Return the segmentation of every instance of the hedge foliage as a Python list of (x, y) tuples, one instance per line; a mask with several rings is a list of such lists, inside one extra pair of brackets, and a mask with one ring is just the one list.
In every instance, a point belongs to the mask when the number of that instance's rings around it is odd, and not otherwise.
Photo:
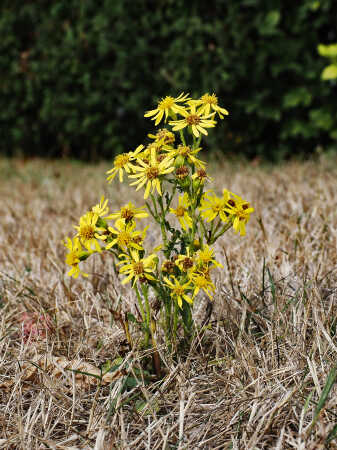
[(327, 61), (316, 53), (318, 44), (328, 44), (336, 40), (337, 1), (333, 0), (316, 1), (310, 0), (216, 0), (187, 2), (183, 0), (4, 0), (1, 7), (0, 24), (0, 90), (1, 152), (11, 155), (19, 151), (27, 155), (68, 156), (86, 158), (112, 157), (114, 153), (132, 149), (144, 140), (149, 123), (143, 116), (144, 111), (152, 108), (161, 96), (177, 94), (184, 90), (195, 96), (208, 92), (217, 94), (221, 105), (230, 110), (230, 116), (212, 141), (211, 147), (224, 151), (244, 151), (248, 156), (261, 155), (276, 159), (299, 152), (311, 152), (317, 145), (328, 146), (336, 142), (336, 82), (321, 82), (320, 75)]

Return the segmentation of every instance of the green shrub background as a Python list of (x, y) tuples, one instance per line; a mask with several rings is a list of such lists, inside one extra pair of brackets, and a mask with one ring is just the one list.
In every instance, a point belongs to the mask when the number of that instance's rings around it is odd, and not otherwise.
[(318, 1), (270, 0), (198, 0), (191, 2), (184, 0), (32, 0), (5, 0), (0, 8), (0, 116), (1, 134), (0, 153), (10, 155), (19, 154), (54, 157), (67, 156), (86, 159), (111, 158), (115, 153), (131, 150), (143, 142), (152, 123), (143, 117), (144, 111), (153, 108), (160, 97), (187, 92), (194, 96), (215, 92), (230, 114), (210, 140), (210, 148), (225, 152), (243, 152), (249, 157), (259, 155), (276, 160), (295, 154), (313, 152), (318, 145), (333, 149), (336, 139), (336, 82), (321, 82), (320, 75), (327, 61), (316, 53), (318, 44), (336, 41), (337, 2), (333, 0)]

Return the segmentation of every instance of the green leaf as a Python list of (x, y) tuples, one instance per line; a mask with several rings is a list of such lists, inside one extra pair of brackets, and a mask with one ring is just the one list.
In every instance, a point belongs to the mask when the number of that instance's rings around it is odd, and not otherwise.
[(312, 428), (316, 422), (327, 400), (329, 394), (333, 386), (336, 381), (337, 375), (337, 365), (330, 370), (330, 371), (328, 376), (320, 398), (317, 404), (314, 414), (313, 420), (310, 428)]
[(331, 64), (324, 69), (321, 75), (321, 78), (324, 80), (336, 79), (337, 77), (337, 64)]
[(296, 107), (300, 105), (306, 106), (310, 105), (310, 104), (312, 100), (312, 95), (307, 88), (303, 86), (304, 87), (299, 87), (286, 93), (283, 99), (283, 104), (284, 108), (292, 108)]
[(337, 56), (337, 44), (323, 45), (325, 44), (319, 44), (317, 48), (320, 55), (325, 57), (332, 58), (336, 58)]

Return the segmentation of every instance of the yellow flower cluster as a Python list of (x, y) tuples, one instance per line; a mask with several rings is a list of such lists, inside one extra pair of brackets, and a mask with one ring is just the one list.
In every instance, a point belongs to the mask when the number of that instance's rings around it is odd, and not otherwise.
[[(79, 264), (95, 252), (109, 251), (118, 258), (117, 268), (124, 277), (122, 284), (131, 282), (139, 297), (137, 285), (151, 287), (159, 297), (165, 295), (183, 309), (184, 302), (190, 305), (201, 290), (211, 299), (215, 292), (215, 285), (211, 278), (211, 270), (223, 267), (216, 260), (211, 245), (230, 228), (241, 235), (245, 235), (247, 222), (254, 210), (247, 201), (224, 188), (221, 198), (211, 190), (204, 191), (205, 184), (211, 180), (206, 171), (206, 163), (199, 158), (201, 140), (217, 123), (215, 118), (224, 119), (228, 114), (227, 110), (219, 106), (216, 95), (207, 93), (198, 99), (191, 99), (188, 94), (181, 93), (177, 98), (168, 96), (160, 100), (156, 108), (145, 113), (157, 126), (163, 121), (171, 128), (159, 128), (156, 132), (148, 134), (150, 142), (133, 150), (115, 157), (112, 168), (107, 172), (107, 180), (110, 184), (118, 174), (119, 181), (123, 183), (125, 174), (136, 191), (144, 188), (144, 197), (149, 214), (143, 208), (137, 208), (130, 202), (116, 211), (109, 213), (108, 202), (103, 196), (100, 202), (80, 218), (73, 241), (69, 237), (64, 245), (69, 250), (65, 261), (71, 268), (67, 275), (76, 277), (80, 274), (87, 275), (80, 270)], [(161, 228), (163, 244), (146, 255), (144, 244), (148, 227), (138, 231), (137, 220), (145, 218), (150, 214)], [(160, 265), (158, 253), (161, 248), (166, 259)], [(178, 196), (176, 204), (173, 198), (177, 192)], [(171, 224), (166, 216), (172, 219)], [(178, 229), (174, 223), (179, 223)]]

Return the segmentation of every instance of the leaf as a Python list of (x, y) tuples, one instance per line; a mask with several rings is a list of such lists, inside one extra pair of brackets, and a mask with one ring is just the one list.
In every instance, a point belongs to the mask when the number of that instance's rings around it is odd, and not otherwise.
[(324, 69), (321, 75), (321, 77), (323, 80), (327, 80), (336, 79), (337, 77), (337, 64), (331, 64)]
[(323, 45), (325, 44), (319, 44), (318, 47), (318, 51), (320, 55), (325, 57), (332, 58), (336, 58), (337, 56), (337, 44)]
[(315, 424), (327, 400), (329, 394), (333, 386), (336, 381), (337, 375), (337, 365), (330, 370), (330, 371), (328, 376), (320, 398), (317, 404), (314, 414), (313, 420), (311, 425), (310, 428), (312, 428)]

